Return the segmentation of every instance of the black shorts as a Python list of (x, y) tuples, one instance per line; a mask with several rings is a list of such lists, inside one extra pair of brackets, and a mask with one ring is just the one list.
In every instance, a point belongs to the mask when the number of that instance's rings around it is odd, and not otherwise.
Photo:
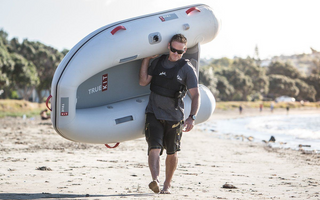
[(162, 155), (163, 149), (166, 149), (166, 153), (169, 155), (175, 154), (178, 151), (180, 151), (180, 143), (182, 136), (182, 131), (184, 122), (182, 121), (172, 121), (160, 120), (156, 119), (156, 118), (153, 113), (147, 113), (146, 115), (145, 134), (146, 140), (148, 144), (148, 155), (151, 149), (161, 149), (160, 155)]

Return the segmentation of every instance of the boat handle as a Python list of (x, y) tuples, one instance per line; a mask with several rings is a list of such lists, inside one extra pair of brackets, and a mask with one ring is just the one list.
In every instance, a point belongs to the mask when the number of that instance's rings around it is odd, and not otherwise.
[(197, 7), (193, 7), (189, 9), (186, 11), (187, 16), (188, 15), (192, 12), (195, 11), (201, 12)]
[(115, 144), (116, 145), (112, 147), (107, 144), (104, 145), (108, 148), (114, 148), (118, 147), (120, 143), (119, 142)]
[(52, 110), (51, 107), (50, 109), (48, 105), (49, 101), (52, 97), (52, 95), (49, 95), (49, 96), (46, 101), (46, 106), (51, 112)]
[(112, 30), (111, 33), (113, 36), (117, 31), (121, 30), (125, 30), (127, 29), (123, 26), (118, 26)]

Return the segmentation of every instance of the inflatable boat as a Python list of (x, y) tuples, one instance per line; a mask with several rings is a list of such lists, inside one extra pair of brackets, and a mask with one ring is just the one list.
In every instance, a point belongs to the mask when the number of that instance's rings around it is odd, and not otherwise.
[[(184, 56), (192, 62), (198, 74), (199, 72), (200, 45), (209, 42), (215, 38), (219, 30), (220, 21), (211, 8), (203, 4), (184, 7), (121, 21), (103, 27), (91, 33), (72, 48), (61, 62), (56, 70), (53, 78), (50, 97), (47, 101), (51, 98), (51, 118), (55, 131), (66, 139), (77, 142), (103, 144), (120, 142), (135, 139), (144, 136), (145, 109), (147, 105), (150, 92), (149, 87), (143, 87), (139, 85), (139, 72), (141, 64), (143, 58), (158, 54), (168, 53), (167, 45), (173, 34), (182, 33), (188, 38), (188, 49)], [(215, 107), (215, 100), (211, 92), (204, 85), (199, 85), (201, 104), (197, 118), (196, 123), (204, 122), (211, 116)], [(191, 107), (191, 101), (188, 95), (184, 98), (185, 106), (185, 114), (189, 115)]]

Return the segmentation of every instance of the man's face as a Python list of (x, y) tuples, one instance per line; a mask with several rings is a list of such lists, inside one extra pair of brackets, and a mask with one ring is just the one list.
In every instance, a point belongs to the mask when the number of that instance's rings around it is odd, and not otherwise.
[(169, 53), (169, 60), (173, 62), (177, 61), (182, 58), (182, 57), (186, 50), (187, 49), (186, 44), (175, 41), (173, 41), (170, 46), (170, 42), (168, 45)]

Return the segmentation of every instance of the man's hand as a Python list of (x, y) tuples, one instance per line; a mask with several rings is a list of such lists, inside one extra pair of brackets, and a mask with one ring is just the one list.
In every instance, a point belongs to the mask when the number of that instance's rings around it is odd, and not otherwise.
[(194, 125), (194, 120), (189, 117), (185, 120), (184, 129), (183, 133), (184, 132), (188, 132), (193, 129)]

